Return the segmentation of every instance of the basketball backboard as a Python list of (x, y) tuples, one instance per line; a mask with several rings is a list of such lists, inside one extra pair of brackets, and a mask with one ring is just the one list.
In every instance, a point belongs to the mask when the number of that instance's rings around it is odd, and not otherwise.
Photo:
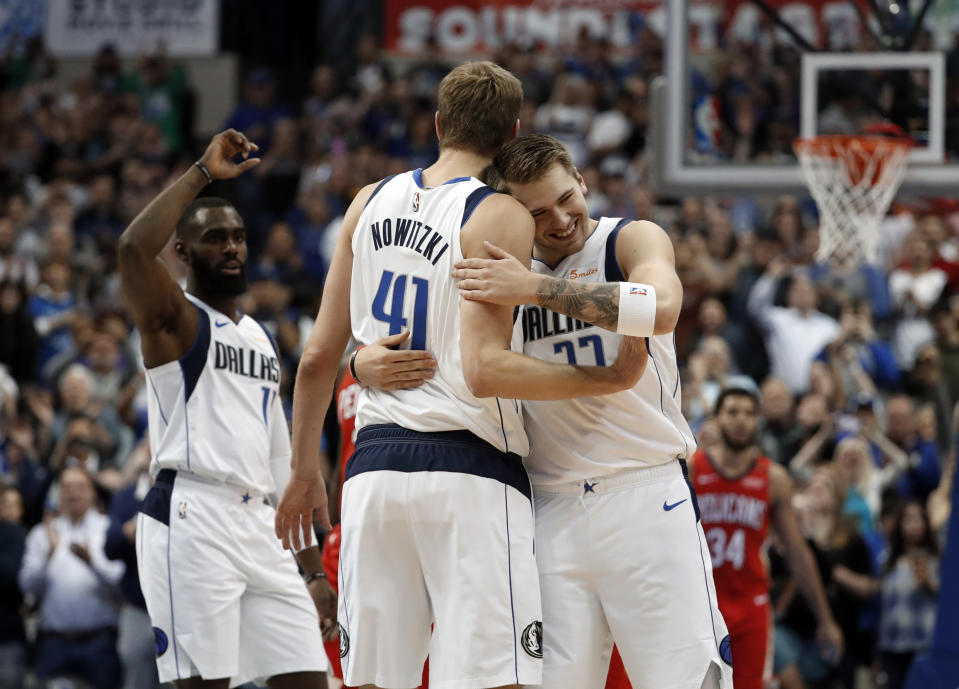
[[(881, 21), (864, 9), (877, 3), (768, 0), (757, 2), (704, 3), (699, 0), (670, 0), (665, 28), (665, 76), (655, 81), (651, 90), (654, 134), (653, 180), (659, 194), (803, 193), (805, 188), (791, 145), (793, 138), (830, 132), (830, 127), (892, 121), (917, 142), (901, 192), (905, 196), (953, 195), (959, 186), (959, 160), (955, 149), (959, 126), (946, 117), (947, 95), (959, 88), (959, 73), (951, 73), (943, 48), (956, 34), (941, 31), (943, 22), (959, 21), (959, 15), (946, 21), (932, 14), (898, 8), (903, 20), (891, 23), (887, 15)], [(924, 47), (922, 52), (890, 49), (908, 44)], [(759, 85), (755, 73), (758, 64), (762, 73)], [(914, 30), (917, 22), (930, 31)]]

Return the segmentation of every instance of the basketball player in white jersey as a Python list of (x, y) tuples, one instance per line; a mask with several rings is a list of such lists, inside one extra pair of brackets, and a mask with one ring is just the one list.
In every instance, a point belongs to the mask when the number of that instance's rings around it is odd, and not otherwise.
[[(280, 364), (270, 332), (237, 310), (237, 297), (245, 291), (246, 242), (243, 222), (234, 208), (220, 198), (193, 199), (211, 180), (232, 178), (260, 162), (247, 156), (258, 148), (237, 131), (229, 130), (215, 136), (202, 157), (139, 214), (119, 239), (119, 265), (122, 287), (140, 334), (149, 395), (149, 427), (154, 485), (146, 496), (137, 525), (137, 552), (141, 584), (154, 630), (160, 680), (184, 689), (221, 689), (264, 677), (270, 689), (325, 689), (327, 663), (323, 649), (317, 607), (333, 627), (335, 598), (324, 577), (316, 548), (298, 554), (308, 584), (273, 535), (274, 511), (264, 497), (283, 489), (289, 474), (290, 439), (279, 398)], [(176, 252), (189, 268), (187, 294), (181, 290), (157, 256), (176, 230)], [(324, 507), (319, 518), (329, 520)]]
[(537, 554), (544, 608), (544, 685), (545, 689), (602, 687), (614, 641), (619, 649), (632, 685), (637, 689), (732, 687), (728, 634), (716, 600), (709, 553), (699, 521), (698, 509), (687, 479), (685, 462), (696, 445), (681, 411), (679, 377), (672, 333), (683, 301), (671, 243), (664, 231), (652, 222), (589, 217), (584, 197), (586, 187), (562, 144), (549, 136), (531, 135), (510, 142), (494, 158), (494, 168), (505, 188), (531, 212), (536, 224), (532, 271), (497, 246), (485, 246), (494, 259), (472, 258), (459, 262), (454, 273), (464, 297), (508, 306), (524, 304), (524, 353), (549, 361), (609, 365), (623, 335), (646, 338), (650, 361), (638, 383), (630, 389), (602, 397), (523, 403), (532, 452), (527, 460), (535, 498)]
[(613, 392), (631, 386), (642, 373), (647, 356), (640, 340), (627, 342), (616, 367), (577, 366), (533, 360), (511, 350), (514, 308), (462, 300), (450, 273), (456, 260), (486, 256), (482, 241), (491, 240), (517, 255), (530, 255), (533, 241), (533, 219), (516, 200), (491, 190), (475, 178), (504, 143), (516, 134), (522, 97), (519, 80), (492, 63), (477, 62), (457, 66), (441, 81), (436, 125), (441, 155), (431, 167), (395, 175), (363, 189), (348, 208), (327, 279), (319, 314), (301, 358), (295, 386), (292, 473), (277, 514), (277, 536), (297, 547), (300, 529), (323, 502), (317, 462), (323, 416), (332, 394), (337, 365), (351, 333), (362, 344), (408, 329), (410, 348), (432, 350), (438, 363), (437, 374), (413, 390), (362, 390), (358, 404), (355, 451), (347, 469), (342, 498), (338, 617), (345, 684), (398, 688), (418, 686), (425, 657), (430, 656), (430, 685), (455, 689), (477, 689), (539, 683), (541, 676), (541, 623), (529, 483), (521, 459), (529, 451), (518, 398), (554, 399)]

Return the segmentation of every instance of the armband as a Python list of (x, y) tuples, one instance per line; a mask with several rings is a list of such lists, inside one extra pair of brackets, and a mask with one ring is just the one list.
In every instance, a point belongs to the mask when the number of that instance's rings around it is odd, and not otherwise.
[(197, 160), (192, 164), (197, 167), (205, 177), (208, 185), (214, 181), (211, 174), (205, 165), (199, 160)]
[(327, 578), (326, 573), (322, 571), (318, 571), (310, 574), (304, 577), (305, 583), (308, 584), (317, 579), (323, 579)]
[(656, 311), (656, 291), (652, 285), (637, 283), (619, 282), (619, 308), (616, 332), (620, 334), (637, 337), (648, 337), (654, 334)]
[(358, 353), (365, 345), (359, 345), (352, 353), (350, 357), (348, 366), (350, 374), (356, 382), (362, 385), (362, 383), (356, 374), (355, 367), (355, 360)]

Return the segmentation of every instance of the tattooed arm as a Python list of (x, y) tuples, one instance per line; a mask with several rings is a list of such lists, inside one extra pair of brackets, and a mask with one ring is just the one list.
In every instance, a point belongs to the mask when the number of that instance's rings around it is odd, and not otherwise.
[[(539, 275), (531, 272), (511, 255), (488, 243), (486, 249), (493, 259), (467, 259), (457, 264), (452, 276), (459, 279), (459, 291), (466, 299), (509, 305), (535, 303), (551, 310), (609, 330), (616, 330), (619, 317), (619, 282), (585, 282)], [(622, 228), (617, 239), (616, 258), (628, 281), (652, 285), (656, 291), (655, 335), (669, 333), (675, 328), (682, 304), (682, 286), (676, 273), (672, 243), (660, 227), (648, 221), (636, 221)]]
[(619, 283), (614, 282), (594, 283), (578, 283), (573, 280), (537, 275), (538, 279), (534, 302), (548, 309), (615, 332), (618, 323), (619, 303)]

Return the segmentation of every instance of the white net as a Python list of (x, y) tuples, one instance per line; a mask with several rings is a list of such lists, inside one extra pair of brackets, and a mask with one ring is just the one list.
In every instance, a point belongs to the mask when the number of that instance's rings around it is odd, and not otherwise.
[(806, 183), (819, 208), (820, 224), (818, 260), (842, 263), (875, 262), (878, 248), (878, 225), (885, 215), (905, 175), (911, 143), (903, 140), (878, 136), (843, 136), (838, 135), (798, 139), (794, 145)]

